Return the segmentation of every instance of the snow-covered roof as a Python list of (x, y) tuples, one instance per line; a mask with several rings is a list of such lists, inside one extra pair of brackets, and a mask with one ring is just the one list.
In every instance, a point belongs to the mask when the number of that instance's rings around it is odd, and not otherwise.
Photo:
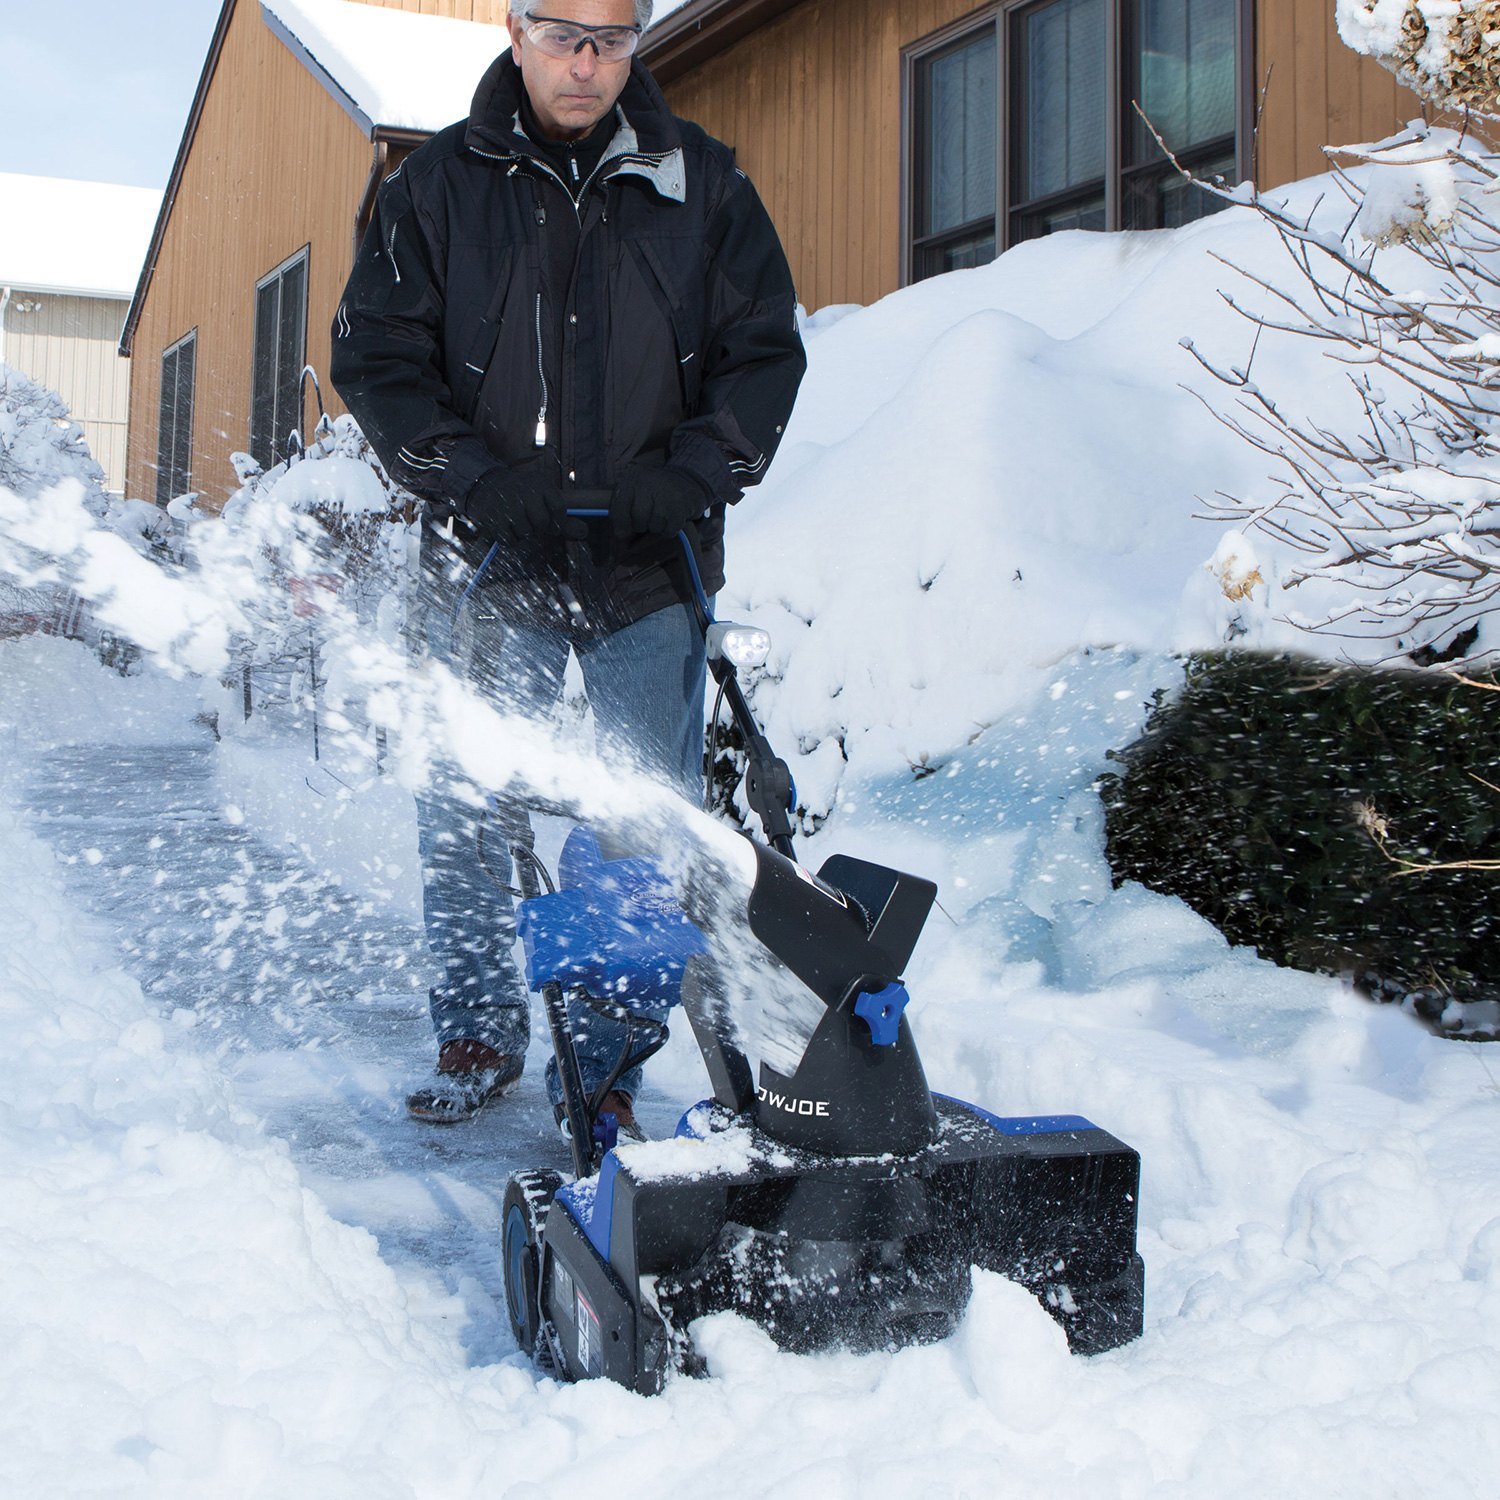
[[(505, 27), (420, 14), (348, 0), (262, 0), (262, 11), (321, 68), (366, 125), (433, 133), (465, 115), (479, 80), (495, 57), (510, 46)], [(659, 21), (682, 7), (687, 0), (658, 0), (653, 19)]]
[(128, 298), (136, 284), (162, 198), (161, 191), (120, 185), (0, 172), (0, 285), (62, 293)]
[(262, 11), (282, 28), (330, 78), (368, 125), (428, 132), (439, 130), (465, 114), (479, 80), (497, 54), (510, 46), (505, 27), (419, 14), (347, 0), (262, 0)]

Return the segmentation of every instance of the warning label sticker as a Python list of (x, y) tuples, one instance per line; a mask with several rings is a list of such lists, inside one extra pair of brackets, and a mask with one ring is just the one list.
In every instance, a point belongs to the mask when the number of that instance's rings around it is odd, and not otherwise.
[(580, 1289), (576, 1294), (576, 1324), (578, 1361), (586, 1376), (602, 1375), (602, 1343), (600, 1322), (594, 1310)]

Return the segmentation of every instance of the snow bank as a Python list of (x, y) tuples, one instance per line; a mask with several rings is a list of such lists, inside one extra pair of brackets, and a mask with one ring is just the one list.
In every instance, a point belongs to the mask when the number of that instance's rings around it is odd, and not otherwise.
[(414, 1326), (405, 1298), (367, 1235), (337, 1224), (302, 1186), (283, 1146), (265, 1140), (225, 1096), (211, 1061), (180, 1045), (182, 1017), (160, 1016), (67, 904), (53, 857), (0, 806), (0, 1029), (0, 1260), (0, 1490), (13, 1494), (353, 1494), (345, 1465), (320, 1444), (322, 1431), (401, 1430), (459, 1373), (452, 1352)]
[(63, 745), (97, 742), (104, 726), (111, 744), (177, 744), (207, 732), (192, 721), (201, 708), (199, 684), (172, 680), (146, 662), (129, 678), (105, 667), (84, 643), (41, 634), (0, 643), (0, 760), (30, 759), (39, 752)]
[[(920, 283), (810, 333), (808, 378), (769, 479), (731, 513), (726, 617), (744, 616), (772, 632), (773, 656), (753, 698), (775, 744), (799, 750), (798, 791), (815, 816), (830, 810), (844, 776), (933, 768), (1031, 695), (1037, 675), (1081, 648), (1179, 649), (1221, 643), (1230, 609), (1206, 568), (1223, 536), (1222, 524), (1194, 518), (1198, 496), (1260, 484), (1267, 464), (1219, 424), (1192, 393), (1222, 395), (1180, 343), (1188, 334), (1227, 362), (1248, 352), (1252, 330), (1225, 306), (1221, 288), (1243, 289), (1217, 256), (1257, 270), (1285, 257), (1250, 210), (1235, 209), (1176, 232), (1059, 235), (1017, 247), (989, 266)], [(1264, 338), (1257, 371), (1337, 412), (1341, 402), (1307, 346)]]
[(1477, 1049), (1446, 1045), (1323, 980), (1280, 972), (1230, 950), (1178, 903), (1128, 888), (1089, 905), (1067, 884), (1048, 957), (998, 963), (1011, 935), (1000, 905), (979, 903), (926, 959), (914, 985), (928, 1070), (935, 1083), (1017, 1113), (1083, 1110), (1143, 1150), (1142, 1247), (1148, 1263), (1147, 1334), (1135, 1345), (1089, 1361), (1068, 1356), (1061, 1332), (1030, 1295), (982, 1274), (963, 1328), (945, 1344), (887, 1354), (789, 1357), (732, 1316), (697, 1325), (711, 1378), (676, 1381), (660, 1399), (637, 1398), (602, 1382), (559, 1388), (519, 1360), (469, 1367), (460, 1341), (461, 1307), (390, 1271), (370, 1236), (332, 1221), (286, 1154), (241, 1114), (181, 1015), (154, 1012), (69, 905), (51, 855), (0, 809), (0, 1026), (0, 1329), (0, 1490), (21, 1494), (520, 1497), (603, 1485), (671, 1497), (723, 1490), (726, 1474), (753, 1475), (755, 1489), (795, 1496), (1321, 1496), (1482, 1495), (1500, 1455), (1491, 1409), (1500, 1360), (1500, 1174), (1492, 1151), (1495, 1086)]

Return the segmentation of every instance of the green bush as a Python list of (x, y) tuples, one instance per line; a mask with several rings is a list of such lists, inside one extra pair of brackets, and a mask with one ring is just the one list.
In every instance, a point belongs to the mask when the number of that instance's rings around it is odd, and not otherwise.
[(1131, 879), (1183, 899), (1230, 938), (1281, 964), (1351, 975), (1373, 994), (1409, 1000), (1424, 1014), (1454, 1026), (1463, 1002), (1500, 1000), (1495, 938), (1500, 922), (1500, 874), (1471, 869), (1402, 874), (1371, 832), (1383, 826), (1388, 853), (1421, 864), (1500, 858), (1500, 794), (1482, 783), (1500, 784), (1500, 695), (1437, 672), (1343, 669), (1289, 656), (1221, 652), (1188, 660), (1184, 685), (1176, 695), (1159, 694), (1140, 740), (1114, 757), (1123, 767), (1100, 782), (1107, 813), (1107, 852), (1116, 882)]

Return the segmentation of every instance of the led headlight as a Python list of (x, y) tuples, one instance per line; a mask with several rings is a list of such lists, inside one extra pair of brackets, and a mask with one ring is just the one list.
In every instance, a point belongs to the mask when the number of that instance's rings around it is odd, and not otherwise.
[(770, 634), (761, 628), (725, 622), (712, 624), (707, 633), (707, 651), (710, 659), (726, 659), (737, 669), (760, 666), (768, 659), (771, 643)]

